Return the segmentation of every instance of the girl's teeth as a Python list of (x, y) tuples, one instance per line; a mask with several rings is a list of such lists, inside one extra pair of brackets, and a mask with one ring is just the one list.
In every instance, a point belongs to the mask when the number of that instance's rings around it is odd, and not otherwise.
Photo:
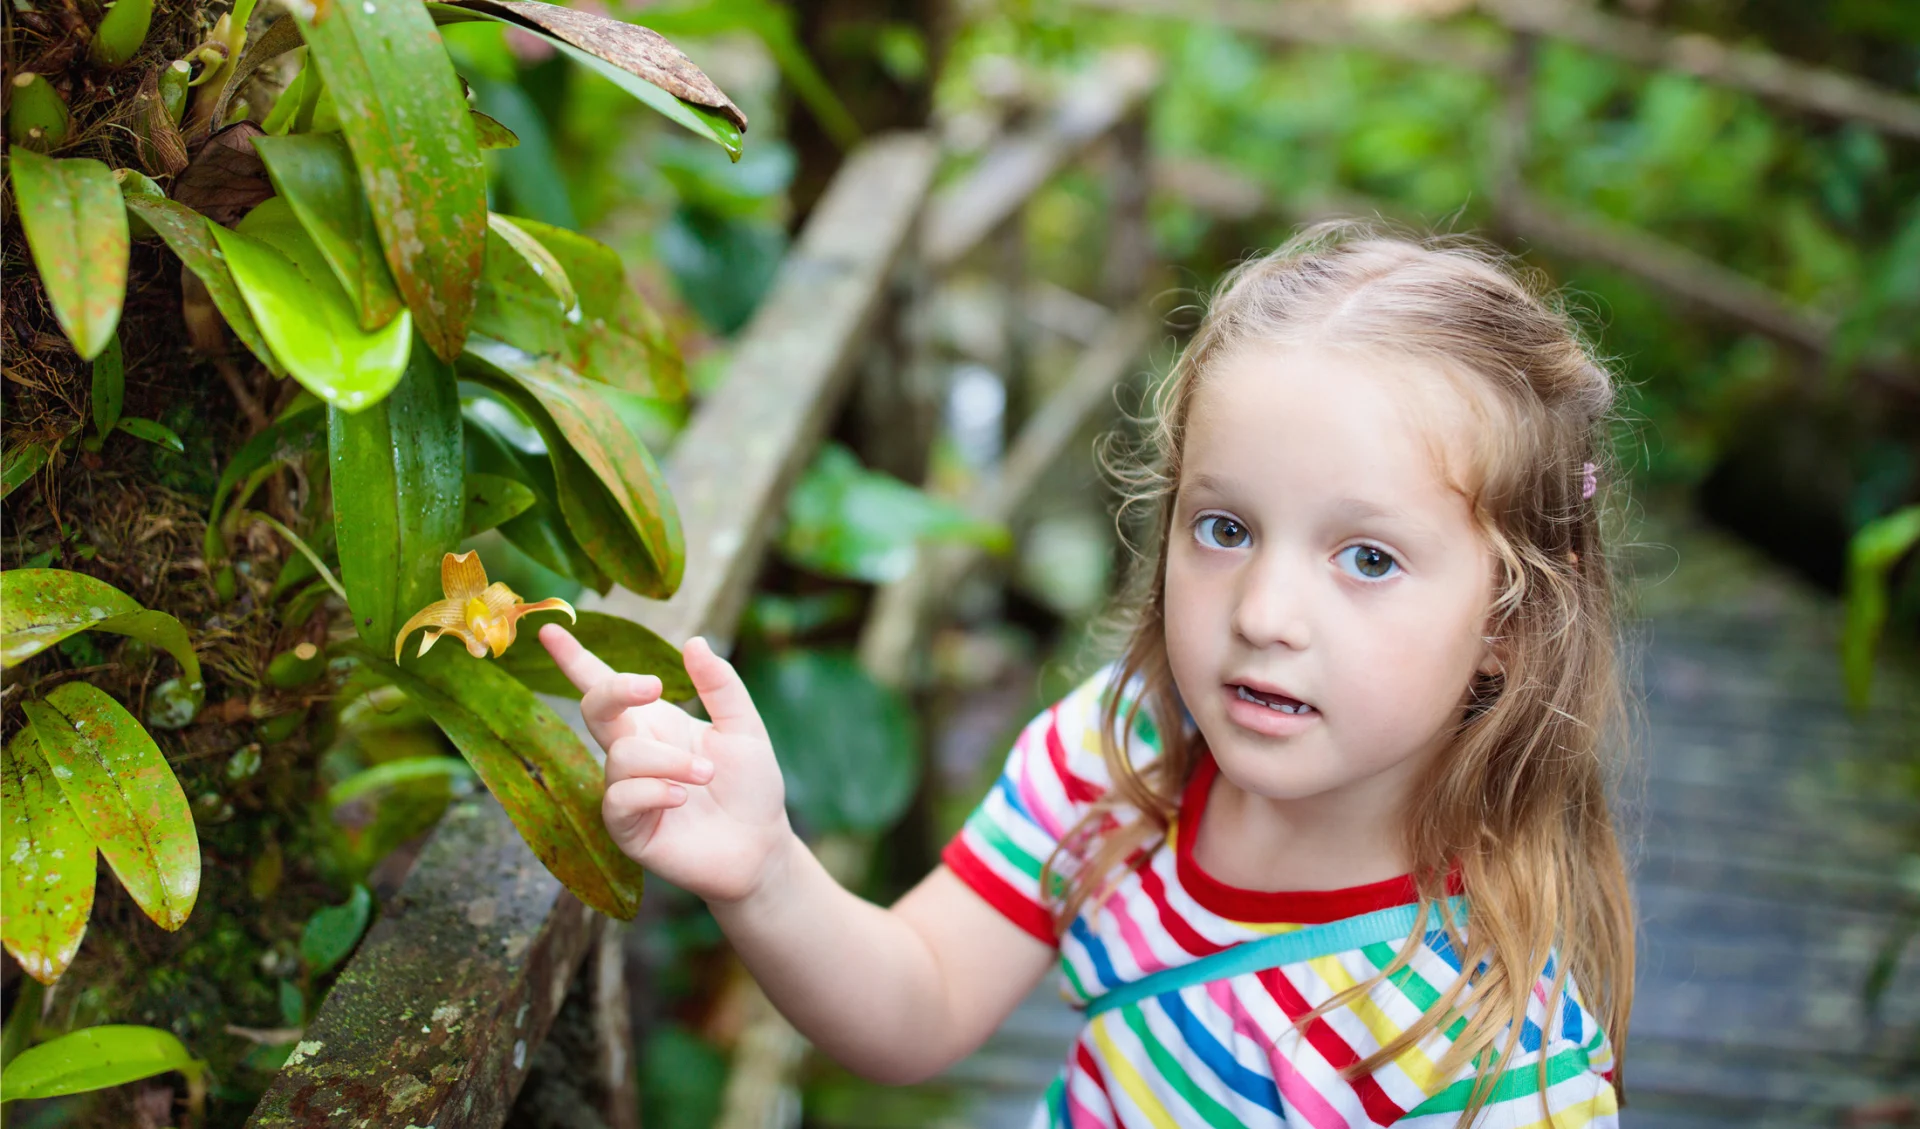
[(1275, 711), (1290, 714), (1303, 714), (1311, 711), (1313, 707), (1304, 703), (1297, 702), (1288, 704), (1269, 702), (1255, 695), (1245, 686), (1237, 687), (1238, 696), (1243, 700), (1264, 706)]

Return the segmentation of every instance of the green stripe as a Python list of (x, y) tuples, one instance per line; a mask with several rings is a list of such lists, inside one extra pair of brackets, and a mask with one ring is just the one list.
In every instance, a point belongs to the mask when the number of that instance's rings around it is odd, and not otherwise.
[(1186, 1101), (1215, 1129), (1241, 1129), (1243, 1122), (1200, 1088), (1193, 1080), (1175, 1057), (1170, 1054), (1152, 1034), (1138, 1006), (1134, 1005), (1119, 1009), (1129, 1027), (1141, 1042), (1159, 1073), (1173, 1084)]
[[(1536, 1094), (1539, 1090), (1539, 1064), (1528, 1064), (1508, 1069), (1500, 1076), (1493, 1089), (1488, 1105)], [(1408, 1118), (1427, 1114), (1464, 1111), (1474, 1087), (1472, 1078), (1455, 1083), (1407, 1113)], [(1554, 1086), (1589, 1070), (1589, 1060), (1585, 1048), (1572, 1048), (1551, 1057), (1547, 1063), (1548, 1087)]]
[(1063, 956), (1060, 962), (1061, 968), (1066, 978), (1078, 996), (1083, 1001), (1089, 999), (1091, 995), (1074, 971), (1071, 962)]
[(977, 810), (975, 816), (969, 819), (968, 826), (1005, 859), (1037, 882), (1042, 872), (1042, 863), (1011, 839), (1004, 830), (981, 810)]
[[(1424, 1012), (1432, 1009), (1441, 1000), (1441, 993), (1420, 973), (1408, 964), (1395, 971), (1388, 979)], [(1383, 969), (1389, 965), (1396, 954), (1396, 949), (1384, 943), (1378, 943), (1362, 947), (1362, 952), (1377, 969)], [(1455, 1040), (1467, 1024), (1466, 1017), (1460, 1017), (1444, 1033), (1449, 1040)]]

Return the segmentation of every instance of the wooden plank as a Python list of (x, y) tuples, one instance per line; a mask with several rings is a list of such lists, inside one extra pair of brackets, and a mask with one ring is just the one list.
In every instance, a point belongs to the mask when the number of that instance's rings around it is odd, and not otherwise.
[(1017, 212), (1037, 190), (1100, 139), (1121, 124), (1157, 85), (1161, 67), (1155, 56), (1141, 49), (1121, 49), (1110, 53), (1070, 88), (1042, 125), (1004, 138), (987, 151), (972, 171), (956, 183), (939, 191), (930, 205), (920, 244), (921, 259), (936, 273), (950, 268)]
[(728, 567), (738, 559), (756, 562), (776, 527), (787, 489), (803, 469), (851, 381), (854, 363), (918, 217), (939, 156), (933, 142), (921, 134), (876, 138), (851, 155), (814, 212), (734, 355), (727, 380), (708, 399), (679, 439), (666, 475), (687, 534), (685, 580), (670, 600), (651, 601), (617, 587), (605, 598), (584, 597), (580, 606), (636, 619), (675, 644), (703, 632), (722, 650), (754, 581), (755, 567)]
[[(486, 795), (451, 810), (408, 879), (330, 992), (299, 1047), (249, 1118), (252, 1127), (416, 1124), (441, 1129), (501, 1126), (576, 968), (605, 923), (560, 886), (528, 849), (496, 802)], [(916, 134), (876, 138), (851, 156), (815, 212), (742, 343), (726, 383), (703, 401), (664, 469), (688, 532), (687, 579), (672, 601), (653, 603), (624, 592), (583, 604), (641, 619), (670, 640), (729, 633), (757, 569), (773, 515), (826, 425), (849, 373), (852, 357), (912, 231), (938, 157), (930, 139)]]

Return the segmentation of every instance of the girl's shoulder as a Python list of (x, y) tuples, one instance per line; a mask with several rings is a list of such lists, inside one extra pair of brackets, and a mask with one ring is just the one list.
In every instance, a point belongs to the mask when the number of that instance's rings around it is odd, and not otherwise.
[[(1111, 733), (1116, 746), (1124, 751), (1129, 762), (1138, 770), (1158, 758), (1162, 750), (1160, 728), (1144, 698), (1146, 680), (1138, 675), (1121, 682), (1121, 662), (1115, 659), (1100, 666), (1032, 720), (1022, 740), (1042, 752), (1064, 772), (1101, 793), (1111, 787), (1111, 775), (1104, 751), (1102, 732)], [(1117, 699), (1111, 727), (1107, 729), (1107, 709)]]

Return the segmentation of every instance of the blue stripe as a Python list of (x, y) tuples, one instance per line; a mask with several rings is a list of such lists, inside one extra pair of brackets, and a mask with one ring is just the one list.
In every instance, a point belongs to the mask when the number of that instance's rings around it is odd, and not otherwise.
[(1582, 1035), (1583, 1027), (1581, 1010), (1573, 1000), (1571, 992), (1565, 992), (1563, 996), (1563, 1038), (1570, 1040), (1577, 1045), (1584, 1043)]
[(1010, 775), (1002, 774), (997, 781), (996, 787), (1013, 811), (1037, 827), (1038, 823), (1024, 806), (1019, 797)]
[(1276, 1083), (1241, 1063), (1188, 1008), (1178, 992), (1170, 992), (1154, 998), (1163, 1011), (1178, 1029), (1188, 1048), (1226, 1085), (1239, 1095), (1277, 1115), (1284, 1116)]
[(1107, 954), (1105, 946), (1086, 927), (1082, 918), (1076, 917), (1070, 927), (1071, 934), (1080, 942), (1093, 966), (1102, 987), (1111, 989), (1119, 985), (1122, 981), (1115, 971)]
[(1454, 949), (1445, 930), (1433, 930), (1427, 934), (1426, 941), (1429, 948), (1438, 956), (1456, 973), (1461, 971), (1462, 963), (1460, 957)]
[(1539, 1052), (1542, 1040), (1542, 1033), (1540, 1027), (1530, 1018), (1525, 1021), (1522, 1031), (1520, 1041), (1521, 1049), (1530, 1054)]

